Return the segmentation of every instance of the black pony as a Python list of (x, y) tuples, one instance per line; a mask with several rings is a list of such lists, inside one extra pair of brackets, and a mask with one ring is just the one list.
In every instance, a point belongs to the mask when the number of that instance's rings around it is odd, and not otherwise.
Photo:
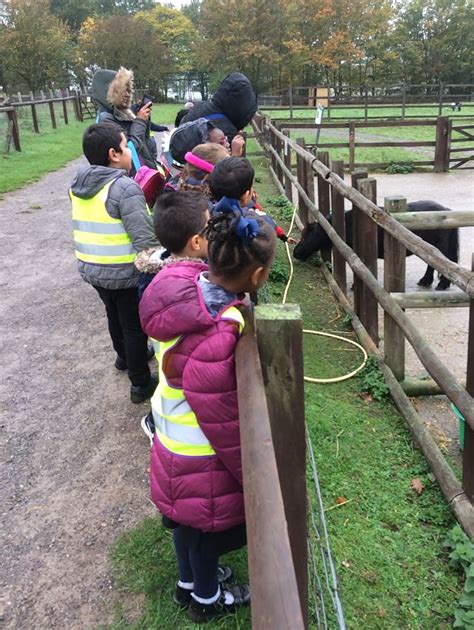
[[(457, 228), (449, 229), (421, 230), (413, 230), (413, 233), (432, 245), (438, 248), (441, 253), (454, 262), (458, 262), (459, 250), (459, 237)], [(331, 246), (332, 243), (323, 228), (317, 223), (310, 223), (304, 228), (301, 239), (292, 252), (295, 259), (306, 260), (313, 253)], [(450, 211), (450, 209), (432, 201), (420, 201), (407, 204), (409, 212)], [(352, 210), (345, 212), (346, 242), (351, 248), (353, 243)], [(434, 269), (428, 265), (425, 274), (418, 282), (419, 286), (431, 286), (434, 275)], [(383, 229), (378, 227), (378, 258), (384, 259), (384, 246)], [(444, 290), (450, 287), (450, 281), (441, 275), (436, 290)], [(327, 221), (332, 222), (331, 214)], [(407, 256), (413, 253), (407, 251)]]

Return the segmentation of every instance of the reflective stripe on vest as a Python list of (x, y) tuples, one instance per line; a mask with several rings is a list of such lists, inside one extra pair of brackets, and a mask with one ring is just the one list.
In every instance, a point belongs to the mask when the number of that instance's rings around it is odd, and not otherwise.
[[(159, 367), (159, 384), (151, 400), (151, 404), (157, 439), (170, 451), (176, 454), (186, 456), (207, 456), (216, 454), (199, 425), (196, 417), (185, 397), (182, 389), (170, 386), (163, 371), (163, 359), (166, 353), (170, 351), (182, 340), (182, 335), (168, 342), (160, 342), (153, 340), (156, 355)], [(244, 320), (240, 311), (235, 307), (230, 307), (222, 314), (221, 319), (237, 322), (240, 334), (244, 328)]]
[(112, 218), (106, 210), (106, 203), (110, 187), (115, 179), (106, 184), (94, 197), (87, 199), (80, 198), (70, 192), (72, 204), (73, 230), (76, 257), (81, 261), (98, 264), (130, 264), (135, 260), (136, 252), (131, 239), (125, 228), (121, 219)]

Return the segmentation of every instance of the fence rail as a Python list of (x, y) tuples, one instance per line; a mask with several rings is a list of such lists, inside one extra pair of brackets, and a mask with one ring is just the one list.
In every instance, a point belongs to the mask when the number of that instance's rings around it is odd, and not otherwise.
[(72, 102), (74, 116), (77, 121), (83, 121), (83, 106), (81, 102), (81, 98), (77, 95), (72, 96), (58, 97), (49, 99), (14, 102), (4, 107), (0, 107), (0, 114), (5, 113), (10, 121), (12, 121), (14, 128), (14, 143), (16, 151), (21, 151), (20, 136), (20, 128), (17, 110), (26, 107), (30, 108), (32, 117), (33, 129), (35, 133), (40, 133), (40, 128), (37, 107), (47, 105), (52, 128), (57, 130), (56, 112), (54, 106), (57, 103), (61, 103), (64, 122), (67, 126), (69, 123), (69, 117), (67, 104)]
[[(385, 359), (382, 363), (394, 399), (433, 469), (441, 488), (457, 517), (470, 536), (474, 535), (474, 446), (474, 400), (474, 342), (471, 338), (474, 334), (474, 270), (465, 269), (449, 260), (436, 249), (415, 235), (389, 214), (403, 212), (407, 206), (405, 198), (390, 198), (386, 200), (386, 213), (375, 204), (375, 183), (358, 174), (353, 175), (353, 186), (348, 186), (337, 173), (337, 166), (328, 169), (329, 158), (327, 153), (322, 153), (316, 158), (304, 148), (304, 141), (294, 142), (267, 120), (260, 120), (255, 127), (271, 156), (273, 173), (282, 191), (290, 191), (289, 200), (293, 199), (291, 185), (296, 187), (301, 220), (306, 224), (309, 213), (319, 222), (333, 243), (334, 273), (333, 288), (337, 288), (336, 293), (346, 301), (345, 268), (346, 261), (355, 273), (354, 299), (355, 313), (361, 327), (358, 332), (367, 345), (379, 358), (377, 320), (377, 303), (381, 305), (385, 313)], [(410, 250), (442, 274), (447, 277), (465, 293), (471, 305), (471, 319), (469, 340), (467, 389), (459, 383), (433, 351), (390, 293), (404, 293), (405, 248)], [(463, 463), (463, 481), (461, 486), (431, 437), (424, 427), (395, 377), (404, 371), (404, 356), (399, 350), (407, 338), (428, 372), (441, 389), (463, 414), (469, 439), (465, 444)], [(382, 227), (385, 234), (385, 283), (381, 286), (376, 277), (376, 251), (373, 247), (374, 238), (368, 238), (378, 226)], [(344, 241), (344, 204), (338, 202), (338, 196), (351, 201), (356, 212), (354, 234), (354, 251)], [(297, 175), (291, 171), (291, 152), (297, 155)], [(333, 196), (333, 224), (327, 221)], [(318, 207), (315, 202), (315, 176), (317, 181)]]
[[(446, 116), (442, 116), (435, 119), (416, 121), (417, 120), (361, 122), (354, 120), (339, 123), (327, 122), (320, 124), (290, 121), (286, 119), (277, 119), (271, 122), (282, 132), (289, 132), (288, 137), (296, 130), (313, 130), (317, 139), (315, 143), (305, 142), (305, 150), (316, 152), (330, 148), (348, 149), (349, 157), (343, 166), (352, 172), (357, 168), (385, 168), (390, 166), (391, 162), (356, 162), (356, 149), (385, 148), (406, 148), (433, 147), (433, 159), (415, 160), (413, 163), (417, 166), (432, 166), (435, 172), (444, 172), (449, 170), (451, 163), (456, 162), (454, 168), (459, 168), (474, 159), (474, 133), (470, 130), (474, 129), (474, 125), (460, 124), (453, 125), (453, 120)], [(434, 127), (435, 140), (391, 140), (357, 141), (357, 130), (373, 128), (394, 128), (412, 127)], [(320, 131), (339, 129), (347, 130), (348, 136), (347, 141), (319, 141)], [(472, 141), (472, 146), (465, 146), (458, 148), (453, 148), (453, 144)], [(454, 153), (463, 153), (455, 158)], [(452, 137), (457, 134), (462, 137)], [(406, 162), (412, 162), (408, 157)], [(398, 158), (397, 162), (404, 162)]]

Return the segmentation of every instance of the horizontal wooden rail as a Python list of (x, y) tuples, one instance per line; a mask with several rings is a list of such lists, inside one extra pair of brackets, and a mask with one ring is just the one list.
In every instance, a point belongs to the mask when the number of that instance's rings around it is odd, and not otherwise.
[(390, 215), (410, 230), (448, 229), (463, 227), (470, 227), (474, 226), (474, 211), (451, 211), (449, 212), (437, 211), (431, 212), (410, 212)]
[(411, 308), (436, 308), (459, 307), (469, 306), (469, 298), (465, 293), (458, 291), (454, 292), (428, 291), (407, 292), (401, 293), (393, 292), (389, 294), (402, 309)]
[[(280, 138), (287, 142), (293, 151), (302, 157), (306, 161), (310, 163), (313, 170), (332, 185), (347, 199), (351, 201), (385, 230), (403, 243), (405, 247), (450, 280), (469, 295), (474, 297), (474, 273), (461, 267), (447, 258), (436, 248), (417, 236), (386, 213), (356, 190), (348, 185), (313, 155), (285, 136), (272, 125), (267, 123), (267, 128)], [(280, 157), (276, 154), (278, 160), (282, 162)]]
[[(400, 327), (426, 369), (460, 411), (469, 425), (474, 429), (474, 401), (437, 356), (421, 335), (418, 330), (391, 296), (385, 290), (356, 254), (338, 235), (332, 226), (312, 201), (302, 186), (296, 180), (295, 185), (308, 210), (321, 225), (333, 244), (343, 256), (356, 275), (360, 277), (383, 308)], [(340, 177), (335, 177), (327, 167), (320, 163), (323, 168), (315, 167), (316, 157), (311, 162), (313, 169), (320, 173), (347, 198), (351, 199), (359, 208), (370, 216), (396, 238), (402, 242), (406, 241), (409, 249), (418, 255), (419, 246), (418, 241), (424, 242), (417, 236), (414, 247), (410, 243), (411, 239), (406, 237), (405, 233), (415, 236), (357, 191), (347, 186)], [(431, 258), (437, 262), (431, 266), (435, 268), (440, 267), (442, 275), (448, 276), (444, 268), (444, 260), (457, 268), (458, 273), (451, 274), (457, 279), (455, 283), (468, 293), (474, 296), (474, 274), (457, 266), (439, 253), (437, 249), (429, 246), (436, 254)], [(270, 145), (269, 149), (286, 174), (288, 170), (275, 150)], [(309, 154), (296, 144), (292, 143), (292, 149), (307, 160)], [(379, 222), (376, 218), (380, 212), (386, 220)], [(426, 260), (428, 257), (424, 251), (420, 257)], [(271, 124), (271, 131), (279, 133)]]
[[(326, 129), (349, 128), (350, 122), (342, 123), (325, 122), (320, 124), (303, 122), (291, 122), (287, 119), (277, 119), (271, 121), (275, 126), (281, 130), (286, 129), (319, 129), (317, 128)], [(383, 121), (370, 122), (356, 122), (355, 124), (356, 128), (380, 128), (387, 127), (430, 126), (436, 126), (436, 119), (431, 120), (424, 120), (416, 121), (410, 120), (398, 121), (396, 124)]]
[(261, 364), (251, 316), (246, 315), (246, 331), (236, 346), (236, 366), (242, 453), (242, 459), (246, 521), (248, 536), (248, 559), (252, 604), (251, 609), (253, 629), (278, 630), (303, 630), (305, 626), (289, 535), (270, 419)]

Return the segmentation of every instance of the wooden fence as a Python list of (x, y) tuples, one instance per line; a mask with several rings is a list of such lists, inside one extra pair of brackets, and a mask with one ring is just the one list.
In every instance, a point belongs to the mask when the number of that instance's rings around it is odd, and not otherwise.
[[(305, 122), (292, 122), (287, 119), (277, 119), (271, 122), (281, 131), (304, 130), (312, 130), (316, 134), (323, 130), (332, 129), (347, 129), (349, 140), (340, 142), (306, 143), (306, 149), (313, 152), (332, 148), (343, 148), (349, 150), (349, 159), (343, 166), (352, 172), (357, 168), (385, 168), (390, 166), (390, 162), (356, 162), (356, 148), (383, 148), (394, 147), (402, 148), (433, 147), (434, 158), (430, 160), (417, 160), (412, 163), (417, 166), (432, 166), (435, 172), (444, 172), (449, 170), (452, 163), (452, 168), (472, 169), (474, 166), (464, 166), (474, 158), (474, 125), (463, 124), (448, 117), (442, 116), (436, 119), (418, 120), (359, 122), (354, 120), (349, 122), (316, 124)], [(356, 141), (357, 130), (372, 128), (394, 128), (422, 127), (435, 127), (435, 140), (391, 141), (387, 140), (373, 141)], [(459, 148), (452, 146), (471, 140), (472, 145)]]
[[(272, 163), (271, 170), (282, 192), (293, 202), (293, 188), (297, 190), (300, 224), (306, 224), (310, 215), (323, 227), (333, 244), (333, 276), (323, 267), (331, 287), (347, 311), (351, 313), (355, 330), (366, 349), (376, 357), (388, 383), (392, 396), (434, 472), (441, 489), (459, 521), (470, 536), (474, 536), (474, 387), (474, 270), (464, 269), (441, 254), (437, 249), (414, 234), (398, 220), (406, 208), (406, 201), (403, 197), (386, 198), (385, 211), (376, 206), (375, 180), (369, 180), (366, 174), (353, 173), (352, 186), (347, 185), (342, 179), (342, 163), (332, 163), (330, 169), (328, 153), (320, 153), (317, 158), (305, 149), (303, 140), (293, 141), (265, 118), (253, 123), (257, 134), (270, 154)], [(470, 306), (470, 319), (466, 386), (458, 382), (441, 360), (436, 355), (404, 312), (403, 301), (411, 298), (404, 291), (405, 249), (413, 252), (463, 291)], [(464, 416), (466, 433), (463, 460), (463, 477), (461, 485), (431, 435), (422, 423), (399, 381), (403, 378), (404, 360), (401, 349), (406, 338), (434, 381)], [(345, 243), (344, 199), (351, 201), (354, 211), (354, 250)], [(383, 227), (385, 243), (384, 285), (377, 281), (377, 226)], [(383, 355), (378, 346), (377, 304), (383, 308), (385, 320), (385, 347)], [(347, 262), (355, 274), (354, 293), (354, 310), (347, 299), (345, 274)], [(452, 213), (451, 226), (474, 225), (474, 213)], [(296, 173), (294, 175), (292, 157), (296, 153)], [(327, 219), (332, 206), (333, 215), (332, 225)], [(439, 297), (444, 306), (449, 301)], [(410, 227), (414, 228), (413, 212)], [(316, 203), (315, 182), (318, 186)], [(396, 220), (390, 213), (398, 214)]]
[(5, 107), (0, 107), (0, 114), (5, 113), (9, 121), (8, 128), (13, 127), (13, 136), (14, 146), (16, 151), (21, 151), (20, 132), (19, 122), (17, 110), (20, 108), (29, 108), (31, 112), (34, 133), (40, 133), (40, 129), (37, 106), (47, 105), (52, 128), (57, 129), (56, 111), (54, 105), (59, 102), (62, 107), (62, 114), (65, 124), (69, 124), (69, 120), (68, 103), (72, 103), (74, 116), (77, 121), (83, 121), (83, 108), (80, 97), (77, 94), (72, 96), (63, 97), (41, 100), (34, 100), (18, 102), (14, 102)]
[[(333, 85), (319, 86), (330, 97), (314, 98), (314, 87), (293, 86), (267, 94), (259, 94), (259, 106), (260, 110), (269, 109), (289, 109), (291, 120), (295, 109), (306, 109), (314, 111), (316, 103), (320, 100), (324, 102), (327, 116), (330, 120), (334, 113), (356, 107), (363, 108), (360, 119), (405, 119), (409, 108), (438, 108), (438, 116), (442, 115), (444, 110), (452, 108), (452, 104), (459, 103), (464, 110), (463, 115), (469, 118), (474, 116), (474, 84), (440, 84), (436, 86), (429, 86), (421, 84), (375, 85), (361, 85), (357, 94), (339, 93)], [(398, 107), (401, 112), (395, 116), (383, 112), (387, 109), (393, 110)], [(426, 115), (409, 113), (410, 118), (424, 118)], [(369, 113), (369, 109), (375, 110), (381, 114)]]
[[(298, 630), (308, 627), (308, 591), (306, 489), (306, 462), (301, 311), (297, 305), (266, 305), (247, 312), (245, 333), (237, 345), (236, 364), (242, 451), (242, 460), (247, 531), (252, 623), (253, 629), (282, 630)], [(274, 339), (280, 339), (275, 347)]]

